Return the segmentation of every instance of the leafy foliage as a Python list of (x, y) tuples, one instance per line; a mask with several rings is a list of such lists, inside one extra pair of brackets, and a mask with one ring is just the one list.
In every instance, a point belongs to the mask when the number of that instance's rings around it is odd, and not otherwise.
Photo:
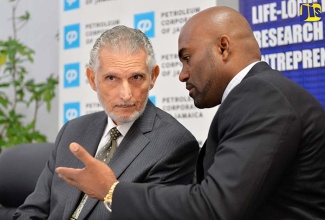
[[(44, 103), (48, 112), (51, 110), (51, 102), (55, 96), (55, 89), (59, 79), (52, 74), (43, 82), (36, 82), (28, 76), (29, 73), (26, 65), (33, 63), (34, 50), (22, 43), (17, 37), (17, 33), (20, 28), (25, 25), (30, 18), (29, 11), (20, 16), (15, 15), (20, 0), (9, 0), (9, 3), (13, 5), (12, 10), (13, 17), (12, 18), (13, 36), (9, 36), (7, 40), (0, 40), (0, 150), (9, 147), (22, 143), (45, 142), (47, 138), (44, 134), (36, 130), (36, 126), (38, 111)], [(28, 119), (24, 112), (27, 109), (33, 108), (34, 113), (32, 119)]]

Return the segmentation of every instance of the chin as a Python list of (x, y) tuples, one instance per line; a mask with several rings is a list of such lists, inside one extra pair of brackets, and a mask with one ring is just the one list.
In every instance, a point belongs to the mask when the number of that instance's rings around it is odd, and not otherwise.
[(196, 99), (193, 97), (192, 97), (194, 101), (194, 104), (197, 108), (201, 109), (206, 108), (206, 107), (202, 99), (196, 98)]
[(207, 108), (199, 103), (198, 105), (195, 101), (194, 104), (197, 108), (202, 109)]
[(205, 97), (199, 96), (201, 97), (193, 98), (194, 100), (194, 104), (197, 108), (201, 109), (208, 108), (212, 108), (220, 104), (221, 103), (221, 99), (211, 99), (207, 100)]
[(123, 124), (135, 121), (136, 120), (140, 117), (143, 112), (142, 112), (137, 111), (133, 113), (128, 115), (119, 115), (119, 116), (114, 114), (108, 113), (108, 115), (112, 120), (121, 124)]
[(211, 103), (207, 103), (200, 101), (202, 102), (195, 102), (194, 100), (194, 104), (197, 108), (201, 109), (208, 108), (210, 108), (217, 106)]

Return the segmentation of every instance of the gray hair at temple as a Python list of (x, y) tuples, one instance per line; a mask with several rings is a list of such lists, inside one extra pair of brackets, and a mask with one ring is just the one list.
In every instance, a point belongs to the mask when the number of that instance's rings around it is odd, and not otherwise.
[(93, 69), (96, 73), (99, 67), (99, 50), (104, 47), (106, 47), (113, 52), (129, 52), (130, 54), (135, 53), (141, 50), (145, 50), (147, 54), (147, 58), (146, 62), (150, 74), (156, 63), (155, 57), (152, 45), (150, 41), (144, 33), (139, 30), (120, 25), (120, 26), (116, 26), (108, 30), (101, 34), (101, 35), (96, 41), (90, 53), (89, 67)]

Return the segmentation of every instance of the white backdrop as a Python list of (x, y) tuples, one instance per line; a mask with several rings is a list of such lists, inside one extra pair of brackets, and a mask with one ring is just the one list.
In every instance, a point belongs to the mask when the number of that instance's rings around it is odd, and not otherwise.
[(200, 110), (195, 107), (192, 100), (189, 96), (184, 83), (179, 82), (178, 75), (181, 65), (178, 59), (177, 44), (178, 36), (181, 28), (188, 19), (196, 13), (208, 7), (216, 5), (216, 0), (166, 0), (162, 1), (156, 0), (147, 1), (137, 0), (63, 0), (59, 8), (60, 12), (60, 31), (61, 35), (60, 40), (59, 61), (60, 77), (59, 100), (59, 127), (69, 120), (82, 115), (101, 110), (102, 109), (97, 99), (96, 93), (91, 89), (87, 81), (85, 73), (85, 67), (88, 62), (90, 50), (96, 38), (104, 31), (117, 25), (124, 25), (142, 30), (152, 41), (158, 63), (161, 71), (156, 83), (154, 89), (150, 91), (150, 98), (155, 105), (168, 112), (176, 118), (186, 127), (192, 132), (201, 144), (206, 138), (210, 123), (215, 113), (216, 109), (208, 109)]

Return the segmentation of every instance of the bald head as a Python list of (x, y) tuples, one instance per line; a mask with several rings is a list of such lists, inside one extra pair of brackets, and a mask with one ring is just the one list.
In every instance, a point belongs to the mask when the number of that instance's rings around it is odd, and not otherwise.
[(215, 106), (221, 103), (222, 98), (224, 91), (231, 80), (234, 76), (247, 66), (255, 61), (259, 61), (261, 57), (259, 47), (251, 29), (246, 19), (238, 12), (230, 8), (217, 6), (201, 11), (189, 19), (183, 27), (180, 34), (178, 43), (179, 49), (179, 57), (183, 65), (182, 71), (179, 76), (180, 81), (186, 82), (186, 87), (189, 91), (189, 95), (194, 99), (194, 104), (200, 108), (206, 108)]
[(193, 37), (209, 39), (211, 44), (212, 44), (219, 40), (224, 36), (228, 37), (229, 44), (229, 48), (227, 48), (230, 56), (228, 61), (234, 61), (239, 69), (243, 68), (253, 62), (260, 60), (261, 56), (259, 47), (248, 22), (239, 12), (231, 8), (223, 6), (216, 6), (204, 10), (191, 17), (188, 22), (184, 26), (180, 34), (180, 37)]

